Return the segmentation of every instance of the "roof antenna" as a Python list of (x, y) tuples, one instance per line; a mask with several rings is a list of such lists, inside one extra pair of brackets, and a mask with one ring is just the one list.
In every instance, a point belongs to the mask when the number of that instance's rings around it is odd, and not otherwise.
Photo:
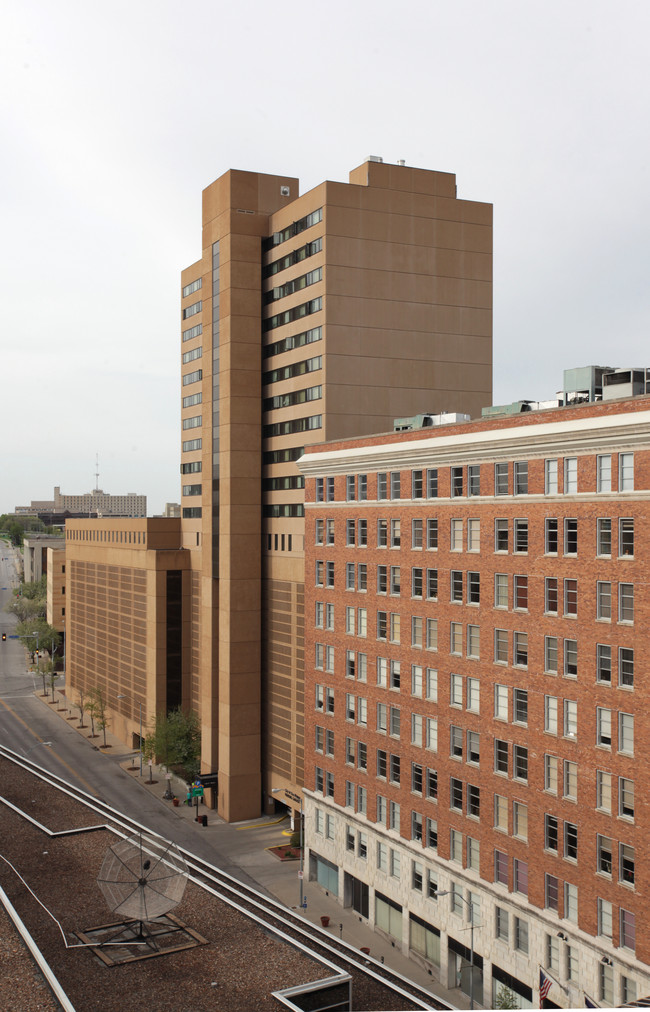
[(95, 476), (96, 480), (95, 487), (95, 491), (99, 493), (99, 472), (98, 453), (96, 453), (96, 467)]

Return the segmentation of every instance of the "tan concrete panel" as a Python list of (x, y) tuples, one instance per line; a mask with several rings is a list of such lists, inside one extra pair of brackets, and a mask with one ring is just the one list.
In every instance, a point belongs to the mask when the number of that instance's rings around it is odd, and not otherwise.
[(456, 176), (452, 173), (393, 164), (386, 162), (373, 162), (367, 161), (349, 172), (349, 184), (372, 187), (382, 187), (387, 189), (408, 190), (425, 193), (440, 193), (454, 197), (456, 190)]
[(383, 189), (369, 188), (362, 190), (329, 186), (327, 210), (334, 207), (373, 211), (389, 214), (397, 214), (408, 217), (439, 219), (489, 225), (493, 223), (493, 204), (436, 195), (430, 195), (397, 190), (389, 192)]
[(377, 302), (332, 296), (328, 298), (327, 309), (328, 322), (354, 327), (379, 328), (435, 333), (440, 332), (451, 334), (492, 335), (492, 315), (490, 309), (478, 309), (459, 306), (430, 306), (405, 303)]
[[(220, 609), (227, 610), (259, 612), (261, 592), (259, 576), (259, 549), (256, 558), (251, 561), (258, 561), (257, 572), (250, 579), (238, 578), (238, 557), (231, 558), (231, 565), (236, 578), (225, 582), (221, 589), (220, 598)], [(241, 568), (245, 573), (247, 568), (246, 561), (244, 559)]]
[(440, 219), (420, 219), (369, 211), (355, 212), (336, 207), (328, 209), (328, 234), (399, 243), (491, 253), (492, 249), (492, 228), (487, 225), (468, 224)]
[(332, 235), (327, 238), (326, 254), (328, 269), (333, 265), (344, 267), (356, 267), (362, 264), (370, 264), (374, 270), (413, 272), (418, 274), (462, 278), (490, 281), (492, 277), (492, 254), (488, 252), (482, 253), (471, 251), (434, 248)]
[(441, 278), (418, 274), (393, 271), (379, 271), (366, 268), (358, 268), (329, 266), (327, 274), (328, 301), (335, 295), (350, 296), (361, 299), (390, 300), (396, 302), (406, 302), (492, 308), (492, 287), (490, 281), (477, 281), (445, 277)]
[(223, 453), (226, 447), (235, 445), (239, 451), (253, 451), (257, 448), (258, 454), (260, 443), (260, 429), (259, 424), (240, 424), (233, 426), (222, 424), (220, 428), (220, 433), (221, 453)]
[(481, 363), (489, 363), (492, 359), (491, 334), (450, 334), (442, 332), (434, 333), (430, 331), (408, 332), (398, 329), (390, 331), (384, 329), (331, 327), (328, 331), (331, 350), (328, 356), (328, 381), (345, 382), (355, 374), (366, 379), (367, 385), (371, 386), (376, 375), (376, 359), (387, 359), (408, 360), (430, 364), (434, 368), (440, 361), (460, 361), (471, 360)]

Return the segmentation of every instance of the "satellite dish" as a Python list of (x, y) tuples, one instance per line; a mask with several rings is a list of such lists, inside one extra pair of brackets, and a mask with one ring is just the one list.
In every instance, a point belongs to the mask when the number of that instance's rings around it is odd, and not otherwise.
[(110, 909), (121, 917), (133, 919), (143, 924), (161, 917), (180, 903), (187, 883), (187, 866), (178, 849), (174, 844), (146, 834), (140, 833), (125, 840), (121, 840), (112, 845), (106, 853), (97, 881)]

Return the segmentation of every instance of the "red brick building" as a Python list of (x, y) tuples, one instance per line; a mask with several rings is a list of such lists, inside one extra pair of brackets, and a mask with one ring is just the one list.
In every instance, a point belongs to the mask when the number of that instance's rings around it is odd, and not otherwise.
[(510, 988), (523, 1007), (539, 1004), (539, 967), (553, 976), (546, 1005), (583, 1006), (585, 993), (609, 1006), (650, 992), (650, 930), (641, 916), (649, 889), (647, 777), (650, 691), (645, 676), (649, 629), (650, 399), (640, 397), (329, 443), (309, 449), (299, 464), (306, 478), (305, 827), (310, 876), (451, 985), (474, 990), (476, 1001), (491, 1008), (501, 987)]

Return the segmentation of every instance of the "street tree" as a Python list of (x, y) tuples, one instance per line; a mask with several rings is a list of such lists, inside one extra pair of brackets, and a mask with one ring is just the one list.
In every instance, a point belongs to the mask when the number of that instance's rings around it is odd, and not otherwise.
[(200, 769), (200, 758), (201, 738), (198, 717), (193, 711), (186, 712), (180, 707), (167, 713), (162, 712), (157, 715), (152, 732), (145, 737), (144, 748), (145, 759), (152, 758), (169, 768), (173, 768), (188, 782), (192, 782), (198, 776)]

